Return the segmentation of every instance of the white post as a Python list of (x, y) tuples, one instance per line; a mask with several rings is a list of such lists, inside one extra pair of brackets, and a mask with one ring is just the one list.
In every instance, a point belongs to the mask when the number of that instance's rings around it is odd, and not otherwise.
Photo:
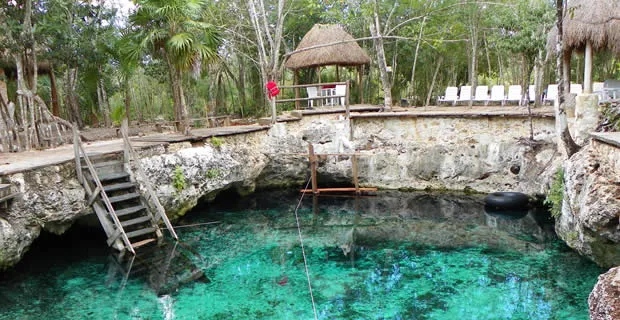
[(593, 89), (592, 86), (592, 66), (593, 54), (592, 45), (590, 41), (588, 41), (586, 45), (585, 55), (585, 59), (584, 82), (584, 91), (583, 89), (584, 94), (591, 94)]

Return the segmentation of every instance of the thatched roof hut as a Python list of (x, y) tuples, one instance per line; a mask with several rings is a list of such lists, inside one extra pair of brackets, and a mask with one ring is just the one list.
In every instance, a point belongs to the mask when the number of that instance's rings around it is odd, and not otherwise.
[[(295, 74), (295, 84), (298, 85), (298, 73), (299, 69), (308, 68), (318, 68), (318, 73), (319, 83), (321, 82), (320, 71), (320, 67), (325, 66), (336, 66), (336, 75), (337, 81), (340, 81), (338, 67), (340, 66), (351, 67), (358, 66), (358, 85), (360, 93), (360, 103), (364, 103), (362, 82), (363, 66), (370, 63), (370, 58), (366, 52), (360, 47), (352, 36), (343, 29), (342, 25), (330, 25), (316, 24), (306, 34), (302, 39), (295, 51), (290, 55), (285, 63), (285, 67), (294, 70)], [(299, 98), (299, 90), (296, 89), (296, 98)], [(299, 107), (298, 102), (296, 102), (296, 107)]]
[(609, 50), (620, 56), (620, 1), (616, 0), (570, 0), (568, 4), (568, 14), (564, 21), (564, 42), (566, 50), (572, 50), (583, 51), (589, 41), (593, 50)]
[[(332, 65), (341, 66), (357, 66), (370, 63), (370, 58), (366, 52), (355, 42), (354, 38), (339, 25), (331, 25), (315, 24), (311, 30), (305, 35), (296, 49), (297, 51), (316, 46), (320, 47), (293, 53), (285, 63), (285, 67), (295, 70), (299, 69)], [(339, 44), (329, 45), (332, 43), (337, 43)]]
[[(593, 51), (601, 51), (608, 50), (620, 57), (620, 1), (616, 0), (569, 0), (567, 10), (567, 14), (564, 20), (563, 46), (564, 54), (564, 65), (570, 64), (570, 56), (572, 51), (583, 52), (585, 56), (584, 75), (584, 93), (592, 93), (592, 61)], [(555, 52), (555, 46), (557, 42), (557, 28), (554, 27), (549, 34), (547, 44), (547, 48), (550, 53)], [(568, 68), (565, 72), (569, 72)]]

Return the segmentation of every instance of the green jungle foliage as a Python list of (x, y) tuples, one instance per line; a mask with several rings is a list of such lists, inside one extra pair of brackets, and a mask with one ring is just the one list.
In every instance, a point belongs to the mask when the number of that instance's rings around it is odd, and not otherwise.
[(620, 131), (620, 104), (616, 102), (617, 103), (607, 103), (603, 104), (598, 108), (601, 113), (601, 119), (598, 126), (597, 131)]
[(187, 187), (186, 180), (183, 170), (181, 166), (177, 165), (174, 170), (172, 176), (172, 184), (175, 189), (177, 193), (179, 193), (185, 189)]
[(564, 195), (564, 170), (561, 168), (556, 171), (556, 173), (550, 189), (544, 202), (547, 205), (551, 206), (551, 215), (556, 219), (560, 218), (562, 211), (562, 206)]
[[(276, 33), (278, 0), (181, 0), (172, 2), (161, 0), (136, 0), (134, 8), (127, 12), (107, 3), (101, 7), (97, 2), (69, 0), (27, 0), (33, 3), (33, 28), (38, 60), (55, 75), (56, 83), (52, 84), (48, 73), (42, 72), (39, 78), (38, 94), (51, 106), (52, 91), (56, 90), (60, 107), (60, 117), (72, 120), (76, 111), (68, 106), (68, 97), (76, 96), (78, 115), (86, 125), (103, 126), (105, 111), (108, 107), (112, 123), (118, 123), (122, 117), (141, 122), (176, 119), (184, 111), (189, 119), (225, 115), (248, 118), (269, 115), (270, 107), (265, 95), (264, 82), (273, 63), (277, 63), (275, 79), (280, 86), (293, 85), (294, 73), (283, 67), (287, 54), (294, 50), (314, 24), (341, 24), (370, 56), (372, 62), (363, 68), (363, 81), (358, 83), (358, 68), (329, 66), (299, 70), (299, 84), (351, 80), (351, 103), (382, 104), (384, 94), (377, 65), (377, 52), (368, 28), (376, 15), (383, 30), (383, 48), (391, 71), (388, 75), (394, 103), (417, 105), (434, 104), (446, 87), (468, 85), (473, 79), (484, 85), (533, 83), (534, 66), (539, 65), (543, 73), (543, 86), (555, 82), (555, 59), (546, 52), (546, 39), (555, 22), (553, 3), (545, 0), (501, 0), (490, 2), (448, 0), (366, 1), (345, 0), (333, 1), (294, 0), (284, 2), (281, 33)], [(16, 88), (12, 55), (23, 49), (19, 41), (24, 12), (23, 7), (11, 1), (0, 7), (0, 34), (6, 35), (0, 41), (0, 67), (5, 68), (9, 100), (16, 101)], [(595, 57), (593, 74), (596, 81), (620, 77), (620, 60), (610, 53), (600, 52)], [(571, 81), (583, 84), (583, 57), (576, 53), (571, 64)], [(250, 15), (252, 3), (265, 9), (265, 30), (257, 31)], [(295, 92), (291, 89), (281, 89), (280, 99), (294, 98)], [(277, 104), (278, 112), (296, 108), (294, 103)], [(74, 83), (69, 81), (72, 74), (77, 77)], [(303, 88), (300, 96), (307, 97)]]
[(210, 142), (214, 147), (218, 148), (222, 146), (224, 142), (224, 139), (214, 136), (210, 138)]

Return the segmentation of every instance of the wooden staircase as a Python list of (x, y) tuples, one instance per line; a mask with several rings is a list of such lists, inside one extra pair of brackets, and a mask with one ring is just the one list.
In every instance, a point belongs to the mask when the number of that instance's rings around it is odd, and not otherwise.
[[(132, 158), (135, 154), (127, 138), (125, 142), (125, 153), (87, 154), (79, 138), (78, 130), (74, 127), (74, 145), (78, 179), (84, 187), (88, 200), (88, 205), (92, 206), (108, 238), (107, 244), (121, 251), (127, 250), (134, 254), (136, 249), (147, 244), (161, 240), (164, 235), (159, 221), (162, 221), (172, 236), (178, 240), (177, 236), (161, 205), (153, 192), (149, 183), (145, 183), (146, 194), (141, 193), (140, 186), (130, 172)], [(140, 169), (140, 173), (145, 176), (140, 180), (147, 181), (144, 172)], [(134, 167), (139, 165), (139, 161), (134, 161)], [(154, 215), (151, 208), (155, 209)]]

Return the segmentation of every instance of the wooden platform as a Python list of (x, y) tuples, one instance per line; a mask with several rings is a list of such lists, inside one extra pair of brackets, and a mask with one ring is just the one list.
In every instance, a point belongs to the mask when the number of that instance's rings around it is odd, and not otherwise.
[(177, 133), (170, 133), (134, 138), (130, 139), (133, 141), (142, 142), (168, 142), (172, 143), (188, 141), (193, 142), (202, 141), (208, 138), (234, 135), (267, 130), (271, 127), (264, 125), (245, 125), (243, 126), (217, 127), (218, 128), (200, 128), (191, 130), (191, 135), (185, 135)]
[[(322, 107), (316, 107), (313, 109), (305, 109), (300, 111), (302, 115), (312, 115), (329, 114), (346, 113), (345, 107), (341, 106), (324, 106)], [(378, 112), (384, 109), (380, 106), (370, 105), (350, 105), (350, 112)]]
[[(439, 118), (444, 117), (470, 118), (483, 117), (529, 117), (529, 112), (527, 107), (519, 106), (451, 106), (447, 107), (429, 106), (430, 107), (402, 108), (395, 107), (391, 111), (368, 113), (352, 114), (351, 119), (376, 118), (401, 118), (424, 117), (435, 117)], [(555, 113), (553, 107), (546, 106), (538, 108), (531, 108), (532, 116), (536, 118), (555, 118)]]
[[(379, 190), (376, 188), (357, 188), (351, 187), (349, 188), (318, 188), (317, 190), (317, 194), (324, 193), (337, 193), (341, 192), (346, 193), (356, 192), (357, 191), (362, 193), (369, 192), (375, 192)], [(301, 192), (304, 193), (313, 193), (313, 189), (302, 189)]]

